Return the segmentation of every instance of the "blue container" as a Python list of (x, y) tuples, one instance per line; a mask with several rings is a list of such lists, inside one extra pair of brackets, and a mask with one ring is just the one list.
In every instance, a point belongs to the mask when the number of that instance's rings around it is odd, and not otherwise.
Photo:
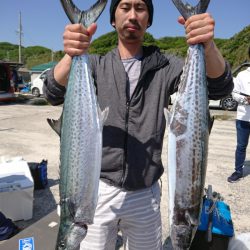
[[(223, 201), (216, 201), (214, 207), (212, 205), (212, 233), (225, 236), (232, 237), (234, 234), (234, 230), (231, 216), (230, 207)], [(207, 231), (208, 227), (209, 219), (209, 213), (212, 201), (206, 198), (205, 198), (203, 202), (202, 213), (201, 212), (200, 224), (198, 228), (198, 230), (203, 231)]]

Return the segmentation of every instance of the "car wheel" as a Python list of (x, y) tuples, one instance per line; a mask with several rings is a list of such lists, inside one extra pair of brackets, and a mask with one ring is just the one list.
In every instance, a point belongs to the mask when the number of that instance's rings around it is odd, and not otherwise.
[(222, 99), (221, 101), (221, 105), (222, 109), (231, 111), (235, 111), (236, 110), (238, 105), (237, 101), (234, 100), (231, 95), (230, 96), (226, 96), (228, 97)]
[(32, 95), (36, 96), (34, 97), (39, 97), (40, 96), (40, 92), (38, 88), (33, 88), (32, 91)]

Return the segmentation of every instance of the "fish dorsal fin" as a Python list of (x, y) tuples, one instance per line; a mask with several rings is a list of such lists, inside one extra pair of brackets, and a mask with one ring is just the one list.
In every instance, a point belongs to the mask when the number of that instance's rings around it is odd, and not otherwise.
[(205, 13), (209, 4), (210, 0), (200, 0), (198, 4), (195, 6), (193, 6), (188, 3), (186, 3), (184, 4), (182, 0), (172, 0), (172, 1), (176, 7), (179, 11), (180, 13), (184, 18), (186, 20), (191, 16), (195, 14), (198, 14)]
[(51, 128), (60, 136), (61, 135), (61, 131), (62, 117), (62, 113), (60, 117), (58, 120), (56, 120), (48, 118), (47, 117), (47, 121)]

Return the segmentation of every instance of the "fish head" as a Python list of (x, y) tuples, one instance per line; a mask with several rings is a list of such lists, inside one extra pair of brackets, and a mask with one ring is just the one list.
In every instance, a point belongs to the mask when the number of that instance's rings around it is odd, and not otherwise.
[(174, 249), (179, 250), (185, 250), (189, 249), (194, 235), (195, 229), (196, 228), (192, 225), (185, 225), (181, 224), (179, 225), (173, 225), (171, 229), (171, 241)]
[(85, 237), (87, 233), (87, 227), (85, 224), (79, 223), (73, 223), (70, 225), (64, 225), (64, 228), (62, 224), (59, 226), (62, 228), (58, 229), (62, 231), (58, 234), (57, 242), (57, 246), (56, 249), (59, 250), (73, 250), (80, 249), (80, 244), (81, 242)]

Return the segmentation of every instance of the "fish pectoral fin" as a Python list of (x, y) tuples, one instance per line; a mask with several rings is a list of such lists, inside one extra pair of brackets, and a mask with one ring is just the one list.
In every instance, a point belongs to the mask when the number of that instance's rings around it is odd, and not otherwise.
[(172, 113), (166, 108), (164, 108), (164, 115), (168, 126), (170, 124), (171, 116)]
[(99, 111), (98, 114), (100, 119), (102, 123), (102, 126), (104, 124), (108, 116), (109, 112), (109, 107), (106, 107), (102, 112), (100, 108), (97, 110)]
[(191, 213), (190, 215), (190, 212), (187, 210), (185, 213), (185, 217), (190, 226), (198, 226), (199, 224), (199, 220), (198, 219), (193, 217)]
[(63, 198), (65, 199), (61, 199), (60, 202), (60, 207), (61, 209), (66, 206), (66, 207), (69, 212), (69, 213), (73, 220), (74, 220), (76, 212), (75, 206), (76, 207), (74, 202), (73, 202), (71, 198)]

